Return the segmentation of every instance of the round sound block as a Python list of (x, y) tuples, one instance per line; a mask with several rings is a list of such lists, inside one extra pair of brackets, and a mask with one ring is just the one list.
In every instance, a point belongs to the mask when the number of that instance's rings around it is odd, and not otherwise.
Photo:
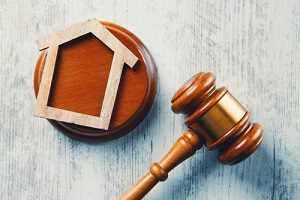
[[(114, 53), (108, 47), (92, 34), (90, 33), (63, 44), (59, 46), (48, 102), (47, 106), (75, 112), (99, 117), (104, 97), (105, 91)], [(128, 48), (139, 60), (132, 69), (125, 65), (123, 69), (115, 103), (113, 109), (112, 116), (108, 130), (104, 130), (63, 122), (52, 120), (48, 120), (52, 125), (67, 136), (80, 140), (90, 142), (99, 142), (111, 140), (122, 136), (134, 129), (145, 117), (153, 104), (156, 92), (156, 72), (154, 62), (149, 52), (143, 43), (133, 34), (124, 28), (108, 22), (100, 22), (104, 26)], [(34, 76), (34, 85), (35, 95), (37, 96), (47, 56), (47, 50), (43, 50), (40, 55), (36, 64)]]

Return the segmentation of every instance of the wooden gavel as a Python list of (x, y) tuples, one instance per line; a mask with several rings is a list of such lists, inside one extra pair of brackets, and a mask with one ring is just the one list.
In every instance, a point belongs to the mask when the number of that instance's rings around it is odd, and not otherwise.
[(168, 177), (168, 173), (179, 164), (191, 156), (205, 144), (209, 150), (218, 149), (218, 159), (220, 163), (228, 165), (234, 165), (244, 160), (252, 154), (259, 146), (263, 138), (263, 129), (261, 125), (248, 122), (250, 115), (245, 109), (228, 91), (225, 87), (216, 89), (215, 82), (215, 76), (211, 73), (206, 73), (202, 72), (195, 75), (184, 84), (175, 94), (172, 99), (172, 108), (173, 112), (187, 114), (188, 117), (185, 123), (191, 130), (187, 130), (182, 137), (180, 137), (171, 149), (159, 163), (153, 163), (150, 167), (150, 171), (143, 177), (125, 193), (118, 200), (128, 199), (132, 200), (141, 199), (159, 182), (165, 181)]

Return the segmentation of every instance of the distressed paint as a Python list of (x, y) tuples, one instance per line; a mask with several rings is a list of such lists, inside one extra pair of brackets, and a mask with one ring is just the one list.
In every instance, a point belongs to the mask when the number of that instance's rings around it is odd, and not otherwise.
[[(173, 94), (182, 83), (198, 71), (213, 71), (217, 76), (217, 84), (221, 86), (226, 85), (231, 92), (252, 114), (252, 120), (263, 124), (265, 131), (265, 138), (261, 146), (251, 158), (236, 166), (221, 166), (217, 161), (215, 152), (203, 150), (171, 172), (167, 181), (158, 185), (145, 199), (189, 199), (300, 199), (300, 137), (299, 133), (300, 77), (299, 66), (300, 2), (295, 0), (287, 1), (240, 1), (236, 0), (222, 1), (213, 0), (195, 1), (141, 1), (137, 0), (117, 1), (99, 1), (95, 2), (84, 0), (75, 3), (72, 1), (0, 0), (0, 72), (0, 199), (115, 199), (124, 192), (148, 170), (151, 163), (160, 160), (186, 128), (183, 125), (184, 117), (171, 113), (170, 101)], [(72, 24), (95, 17), (102, 20), (114, 22), (127, 28), (137, 35), (150, 50), (157, 66), (158, 78), (157, 98), (148, 116), (135, 130), (120, 139), (100, 144), (89, 144), (70, 139), (55, 130), (46, 120), (33, 117), (32, 113), (35, 101), (33, 89), (33, 72), (38, 53), (35, 42), (39, 38), (43, 37)]]

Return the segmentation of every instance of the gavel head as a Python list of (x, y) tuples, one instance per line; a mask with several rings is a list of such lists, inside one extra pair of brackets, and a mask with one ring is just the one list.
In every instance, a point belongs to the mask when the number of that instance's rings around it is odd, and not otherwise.
[(234, 165), (244, 160), (252, 154), (259, 146), (263, 138), (263, 129), (261, 125), (248, 122), (250, 115), (246, 110), (228, 91), (225, 87), (216, 89), (215, 82), (215, 76), (211, 73), (206, 73), (202, 72), (195, 75), (184, 84), (175, 94), (172, 99), (172, 108), (173, 112), (187, 114), (188, 117), (185, 124), (196, 133), (202, 139), (209, 150), (218, 149), (218, 159), (223, 164)]

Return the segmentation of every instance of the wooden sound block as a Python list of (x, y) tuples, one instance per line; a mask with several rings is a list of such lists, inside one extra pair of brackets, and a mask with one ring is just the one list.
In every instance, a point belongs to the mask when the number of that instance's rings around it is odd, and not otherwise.
[[(60, 45), (57, 54), (54, 71), (52, 78), (47, 107), (74, 112), (93, 117), (99, 117), (101, 112), (113, 59), (115, 53), (92, 33), (89, 33)], [(124, 28), (108, 22), (100, 22), (107, 29), (139, 59), (131, 69), (125, 63), (123, 68), (109, 124), (108, 130), (106, 130), (70, 123), (48, 119), (51, 124), (60, 131), (69, 137), (88, 142), (98, 142), (111, 140), (123, 136), (135, 128), (145, 117), (153, 104), (156, 92), (156, 72), (153, 60), (149, 52), (143, 43), (133, 34)], [(35, 95), (38, 95), (44, 69), (47, 58), (48, 49), (42, 51), (37, 61), (34, 76), (34, 85)]]

